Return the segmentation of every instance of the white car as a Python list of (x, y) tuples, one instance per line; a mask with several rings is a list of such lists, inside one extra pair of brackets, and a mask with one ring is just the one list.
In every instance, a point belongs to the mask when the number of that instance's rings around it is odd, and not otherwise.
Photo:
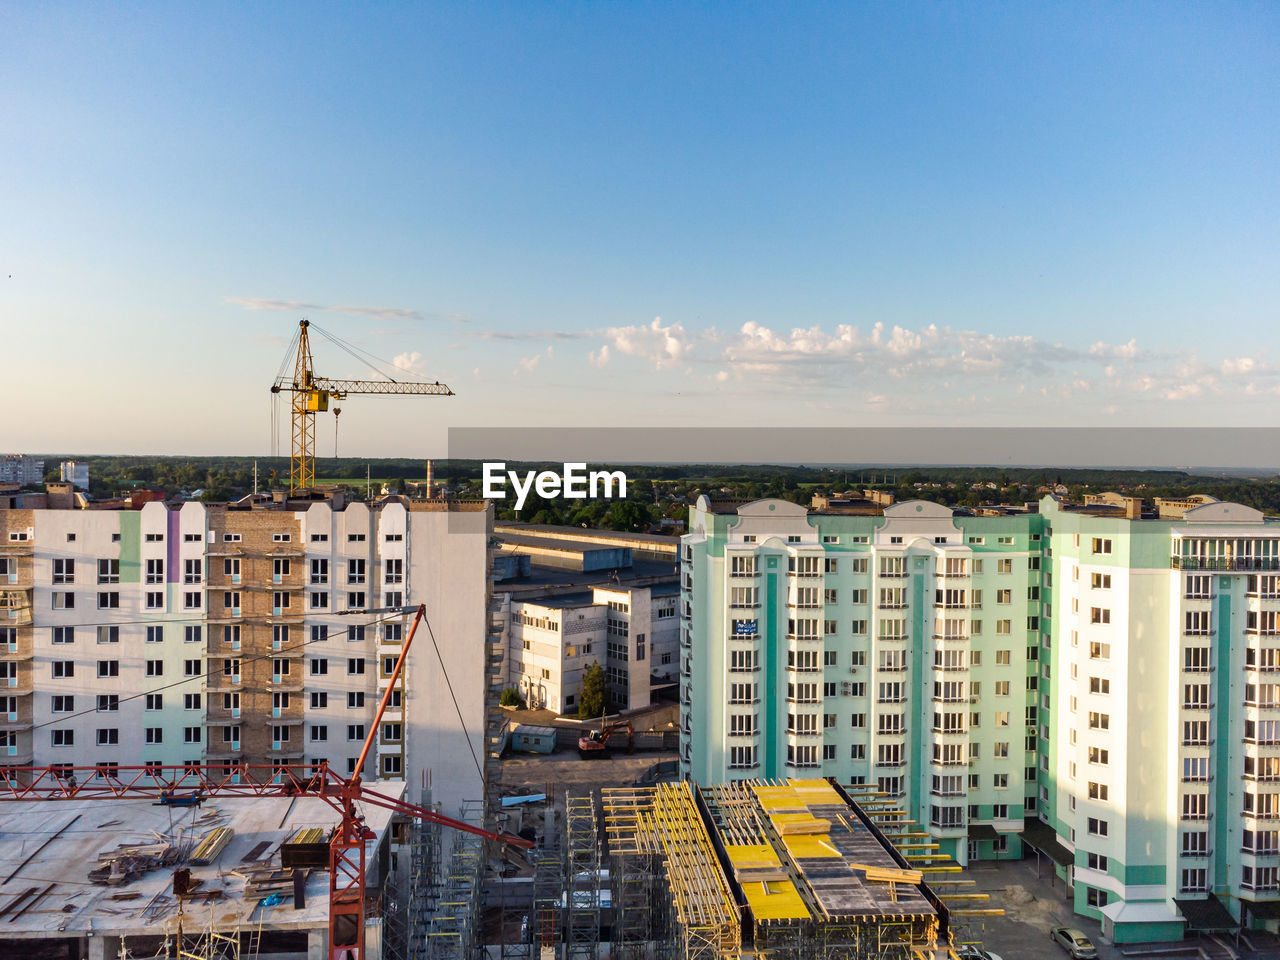
[(974, 945), (963, 945), (957, 951), (958, 960), (1002, 960), (1001, 956)]
[(1077, 928), (1061, 927), (1055, 927), (1050, 932), (1051, 939), (1068, 952), (1074, 960), (1095, 960), (1098, 956), (1097, 950), (1085, 934)]

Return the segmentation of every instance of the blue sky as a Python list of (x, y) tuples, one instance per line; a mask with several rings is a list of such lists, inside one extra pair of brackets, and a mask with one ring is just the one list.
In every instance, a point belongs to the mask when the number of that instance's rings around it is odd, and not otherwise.
[[(0, 10), (0, 318), (9, 355), (4, 446), (15, 451), (270, 453), (268, 386), (300, 317), (458, 392), (449, 400), (352, 398), (343, 405), (344, 455), (438, 455), (448, 425), (968, 425), (1280, 423), (1280, 9), (1273, 4), (208, 4), (16, 4)], [(365, 375), (347, 355), (318, 344), (316, 370), (331, 377)]]

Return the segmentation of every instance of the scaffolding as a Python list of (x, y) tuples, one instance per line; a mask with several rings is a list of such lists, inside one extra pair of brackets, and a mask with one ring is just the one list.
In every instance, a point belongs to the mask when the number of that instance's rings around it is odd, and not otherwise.
[(549, 802), (545, 811), (544, 828), (540, 844), (534, 856), (531, 925), (532, 938), (541, 955), (549, 951), (554, 955), (557, 951), (562, 940), (561, 903), (564, 886), (562, 882), (562, 865), (559, 841), (560, 832), (556, 822), (556, 806)]
[(605, 830), (604, 842), (609, 852), (611, 901), (613, 916), (610, 956), (628, 960), (649, 960), (670, 955), (670, 888), (666, 882), (661, 854), (639, 847), (637, 839), (641, 826), (640, 819), (641, 807), (647, 805), (647, 798), (627, 789), (605, 789), (602, 796)]
[(605, 823), (611, 850), (615, 855), (644, 855), (661, 864), (670, 898), (669, 916), (654, 924), (654, 917), (626, 918), (631, 935), (645, 922), (673, 949), (676, 957), (701, 960), (737, 954), (741, 947), (741, 915), (689, 783), (675, 783), (643, 788), (621, 788), (604, 791)]
[[(453, 830), (450, 854), (442, 875), (434, 886), (437, 892), (430, 899), (425, 936), (425, 960), (471, 960), (478, 942), (477, 925), (482, 913), (482, 888), (485, 864), (485, 841), (480, 836)], [(469, 801), (464, 803), (461, 820), (478, 825), (484, 822), (484, 803)]]
[(565, 954), (566, 960), (594, 960), (598, 957), (601, 921), (601, 858), (596, 806), (593, 796), (589, 795), (566, 796), (565, 829), (565, 884), (567, 940)]
[[(406, 960), (426, 960), (426, 938), (438, 885), (437, 873), (441, 868), (441, 827), (437, 824), (429, 824), (415, 818), (409, 823), (408, 836), (409, 878), (404, 914), (405, 935), (403, 953)], [(429, 790), (423, 790), (419, 806), (435, 810)]]

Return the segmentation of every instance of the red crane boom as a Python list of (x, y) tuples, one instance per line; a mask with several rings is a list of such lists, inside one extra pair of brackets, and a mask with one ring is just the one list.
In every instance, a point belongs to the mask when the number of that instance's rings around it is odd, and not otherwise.
[(443, 825), (512, 846), (531, 848), (534, 843), (521, 837), (497, 833), (443, 815), (411, 803), (364, 788), (361, 773), (420, 622), (425, 618), (425, 606), (419, 606), (371, 725), (352, 776), (345, 779), (324, 764), (280, 767), (231, 762), (184, 766), (143, 765), (108, 769), (94, 766), (69, 767), (63, 766), (0, 768), (0, 801), (91, 799), (152, 799), (177, 806), (196, 803), (207, 797), (314, 797), (324, 801), (342, 815), (330, 841), (329, 947), (331, 960), (363, 960), (365, 953), (366, 890), (366, 841), (374, 837), (355, 807), (358, 802), (367, 803), (428, 822)]

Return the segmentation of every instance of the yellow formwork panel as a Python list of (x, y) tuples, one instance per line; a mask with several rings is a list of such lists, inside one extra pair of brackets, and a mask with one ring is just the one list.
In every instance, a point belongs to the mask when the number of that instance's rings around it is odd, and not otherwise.
[(773, 847), (767, 844), (757, 845), (725, 845), (727, 855), (733, 867), (764, 866), (780, 865), (781, 861)]
[(774, 814), (769, 817), (780, 835), (809, 835), (818, 834), (825, 835), (829, 834), (831, 827), (831, 821), (815, 817), (808, 813), (787, 813), (783, 814)]
[(811, 916), (793, 883), (789, 881), (752, 882), (741, 885), (753, 915), (757, 921), (768, 920), (808, 920)]
[(782, 841), (792, 858), (834, 858), (839, 859), (843, 856), (829, 843), (828, 835), (804, 834), (800, 835), (781, 836)]

